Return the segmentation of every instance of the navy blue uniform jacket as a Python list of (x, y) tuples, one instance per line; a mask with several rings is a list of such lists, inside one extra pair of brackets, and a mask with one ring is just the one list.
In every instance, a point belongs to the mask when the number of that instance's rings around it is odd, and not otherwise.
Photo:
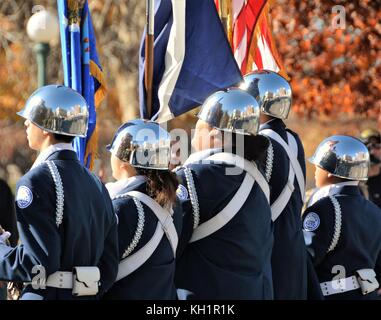
[[(271, 267), (271, 255), (273, 243), (273, 238), (270, 207), (264, 194), (256, 182), (248, 198), (238, 213), (223, 227), (207, 237), (188, 244), (193, 230), (193, 218), (191, 204), (189, 198), (183, 201), (184, 218), (182, 235), (178, 249), (178, 260), (176, 274), (176, 284), (178, 288), (187, 289), (195, 294), (190, 299), (273, 299), (273, 293)], [(212, 218), (226, 206), (237, 191), (241, 184), (246, 173), (244, 172), (238, 175), (226, 175), (226, 165), (193, 163), (188, 165), (192, 172), (196, 188), (200, 210), (200, 224)], [(176, 171), (181, 180), (183, 185), (187, 187), (183, 169)]]
[[(333, 192), (341, 207), (341, 215), (342, 223), (339, 240), (336, 247), (333, 251), (327, 252), (333, 238), (335, 222), (335, 211), (332, 203), (329, 197), (325, 197), (321, 199), (308, 208), (303, 215), (304, 220), (309, 213), (314, 212), (319, 217), (320, 223), (316, 230), (313, 230), (312, 243), (308, 246), (313, 254), (313, 262), (320, 282), (332, 281), (337, 274), (332, 271), (333, 267), (339, 265), (343, 266), (346, 272), (345, 277), (349, 277), (355, 275), (355, 271), (360, 269), (369, 268), (374, 269), (377, 275), (377, 279), (380, 284), (381, 277), (381, 211), (375, 204), (365, 199), (360, 193), (358, 186), (343, 186)], [(376, 299), (377, 295), (376, 291), (366, 295), (362, 295), (361, 290), (358, 289), (340, 294), (326, 296), (325, 299)]]
[[(307, 299), (307, 253), (304, 241), (302, 229), (301, 217), (303, 202), (301, 197), (300, 190), (296, 177), (295, 176), (294, 185), (295, 189), (286, 207), (274, 223), (274, 244), (272, 258), (272, 262), (274, 293), (274, 299)], [(270, 203), (272, 204), (277, 199), (284, 188), (288, 180), (289, 168), (289, 159), (283, 147), (277, 142), (270, 138), (274, 150), (274, 154), (271, 177), (269, 182), (270, 188)], [(261, 129), (271, 129), (280, 135), (284, 141), (288, 142), (287, 135), (287, 131), (293, 135), (296, 140), (298, 147), (298, 153), (297, 157), (305, 177), (305, 159), (303, 146), (297, 134), (286, 128), (284, 122), (279, 119), (274, 119), (261, 126)]]
[[(169, 241), (165, 234), (155, 251), (152, 255), (142, 266), (126, 277), (116, 282), (105, 296), (105, 299), (151, 300), (177, 299), (176, 290), (174, 282), (175, 270), (175, 258)], [(131, 197), (127, 196), (127, 198), (115, 199), (113, 201), (114, 208), (119, 220), (118, 227), (119, 233), (119, 258), (121, 259), (124, 252), (130, 244), (134, 236), (138, 221), (138, 212), (135, 203)], [(158, 221), (158, 219), (152, 210), (143, 203), (145, 218), (144, 226), (141, 238), (138, 244), (131, 254), (135, 253), (151, 239), (155, 231)], [(146, 182), (137, 181), (126, 187), (120, 194), (124, 194), (134, 190), (147, 194), (146, 187)], [(179, 235), (182, 222), (182, 211), (175, 207), (173, 217), (175, 226)]]
[(377, 206), (381, 208), (381, 174), (379, 174), (379, 175), (371, 177), (370, 176), (368, 180), (366, 183), (368, 187), (369, 196), (369, 200), (376, 204)]
[[(33, 199), (29, 206), (22, 209), (16, 204), (17, 216), (17, 222), (20, 234), (21, 244), (13, 248), (0, 244), (0, 279), (24, 282), (31, 282), (32, 278), (38, 274), (32, 272), (33, 267), (39, 265), (44, 266), (47, 276), (57, 271), (71, 271), (74, 266), (98, 266), (101, 274), (100, 296), (110, 287), (116, 278), (118, 262), (117, 224), (111, 201), (105, 186), (78, 161), (75, 152), (68, 150), (53, 152), (47, 159), (55, 163), (61, 176), (64, 190), (64, 205), (63, 222), (58, 228), (56, 224), (56, 196), (55, 185), (47, 165), (43, 164), (31, 170), (20, 179), (17, 185), (17, 190), (23, 185), (31, 190)], [(43, 289), (35, 290), (29, 284), (23, 292), (40, 295), (45, 299), (74, 299), (71, 293), (71, 289), (58, 289), (50, 287)]]

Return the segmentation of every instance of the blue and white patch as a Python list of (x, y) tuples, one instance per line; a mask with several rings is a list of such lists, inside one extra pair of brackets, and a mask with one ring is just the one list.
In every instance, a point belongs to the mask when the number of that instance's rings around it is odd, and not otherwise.
[(184, 200), (188, 199), (189, 195), (187, 190), (185, 186), (181, 184), (180, 183), (176, 191), (176, 193), (177, 197), (181, 200)]
[(18, 189), (16, 197), (16, 202), (18, 207), (22, 209), (26, 208), (32, 203), (33, 199), (33, 194), (31, 190), (28, 187), (24, 186), (20, 186)]
[(309, 212), (305, 218), (303, 224), (303, 226), (304, 230), (309, 231), (311, 231), (310, 232), (315, 230), (319, 227), (320, 223), (320, 219), (318, 215), (314, 212)]

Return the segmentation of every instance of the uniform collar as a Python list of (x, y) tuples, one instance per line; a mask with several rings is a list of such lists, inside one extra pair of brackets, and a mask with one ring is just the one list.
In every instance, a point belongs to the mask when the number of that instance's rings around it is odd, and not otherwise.
[(355, 184), (347, 184), (340, 186), (339, 186), (332, 191), (331, 194), (332, 195), (340, 194), (349, 195), (360, 195), (361, 193), (359, 187), (359, 181), (351, 181), (357, 183)]
[(74, 152), (74, 150), (71, 143), (56, 143), (58, 144), (51, 145), (40, 153), (34, 163), (31, 169), (32, 169), (36, 167), (51, 157), (55, 152), (66, 150)]
[(355, 194), (359, 193), (358, 187), (359, 183), (359, 181), (349, 181), (347, 182), (343, 182), (335, 184), (328, 185), (317, 189), (310, 198), (310, 199), (307, 206), (308, 208), (321, 199), (325, 197), (334, 195), (339, 194)]
[(201, 162), (201, 161), (206, 159), (210, 156), (214, 154), (218, 153), (222, 151), (222, 148), (214, 148), (212, 149), (208, 149), (197, 152), (191, 154), (188, 159), (184, 162), (184, 166), (192, 163), (196, 163)]
[(126, 179), (124, 179), (114, 182), (110, 182), (105, 185), (109, 193), (111, 199), (115, 198), (117, 196), (125, 193), (129, 191), (127, 189), (131, 190), (144, 183), (145, 183), (146, 179), (145, 176), (139, 175)]

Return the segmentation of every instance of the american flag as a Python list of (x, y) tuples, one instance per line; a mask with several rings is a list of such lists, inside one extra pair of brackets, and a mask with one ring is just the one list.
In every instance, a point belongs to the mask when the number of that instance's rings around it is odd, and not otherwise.
[(282, 64), (277, 52), (272, 34), (268, 16), (271, 0), (214, 0), (226, 32), (237, 63), (243, 75), (251, 71), (265, 69), (277, 72), (287, 78)]

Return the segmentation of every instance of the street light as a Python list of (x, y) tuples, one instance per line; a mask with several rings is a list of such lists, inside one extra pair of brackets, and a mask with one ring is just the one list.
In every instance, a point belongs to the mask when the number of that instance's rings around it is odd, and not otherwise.
[(50, 49), (49, 43), (57, 43), (59, 35), (59, 25), (57, 17), (53, 14), (45, 10), (41, 10), (32, 15), (29, 20), (27, 24), (27, 33), (30, 39), (35, 42), (34, 50), (36, 54), (37, 59), (38, 75), (38, 88), (47, 84), (46, 67), (47, 56), (48, 56)]

